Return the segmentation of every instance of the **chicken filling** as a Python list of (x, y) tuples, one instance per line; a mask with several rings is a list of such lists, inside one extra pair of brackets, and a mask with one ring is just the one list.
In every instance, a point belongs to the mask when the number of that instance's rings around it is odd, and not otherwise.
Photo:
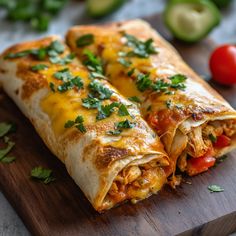
[(129, 200), (133, 203), (146, 198), (152, 194), (157, 193), (166, 182), (166, 175), (164, 170), (155, 162), (151, 162), (140, 166), (129, 166), (120, 172), (114, 180), (108, 193), (104, 200), (103, 209), (108, 209), (119, 203), (124, 201)]
[(186, 171), (190, 176), (198, 174), (205, 171), (210, 167), (214, 165), (217, 157), (219, 157), (220, 151), (224, 148), (230, 146), (232, 140), (236, 134), (236, 120), (228, 120), (226, 121), (212, 121), (208, 123), (201, 125), (202, 126), (192, 128), (191, 132), (187, 134), (188, 138), (188, 142), (186, 150), (179, 156), (177, 165), (182, 172)]

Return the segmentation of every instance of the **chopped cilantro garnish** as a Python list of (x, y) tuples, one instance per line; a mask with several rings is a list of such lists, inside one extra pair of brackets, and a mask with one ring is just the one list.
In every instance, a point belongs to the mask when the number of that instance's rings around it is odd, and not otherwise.
[(28, 56), (30, 55), (34, 57), (38, 60), (43, 60), (47, 57), (45, 56), (49, 56), (49, 61), (54, 64), (59, 64), (64, 65), (69, 63), (74, 59), (75, 55), (76, 54), (69, 54), (63, 58), (60, 58), (59, 55), (63, 53), (65, 49), (64, 45), (59, 41), (58, 40), (54, 40), (49, 46), (40, 48), (39, 49), (25, 50), (20, 52), (14, 53), (10, 53), (3, 58), (8, 59), (10, 59)]
[(55, 92), (55, 84), (51, 82), (50, 81), (49, 86), (51, 90), (51, 91)]
[(182, 83), (186, 81), (187, 77), (183, 75), (179, 74), (177, 74), (169, 78), (171, 80), (171, 84), (170, 87), (173, 88), (181, 90), (184, 90), (186, 87), (186, 85)]
[(127, 74), (129, 77), (133, 75), (135, 70), (135, 68), (132, 68), (131, 70), (127, 72)]
[(130, 122), (130, 121), (126, 119), (126, 120), (119, 122), (115, 123), (115, 129), (113, 130), (108, 131), (107, 134), (112, 135), (118, 135), (122, 133), (123, 129), (126, 129), (133, 128), (137, 125), (136, 124), (135, 122)]
[(99, 99), (90, 97), (89, 97), (82, 99), (82, 105), (87, 108), (90, 109), (98, 108), (99, 107), (101, 103)]
[(60, 41), (56, 40), (54, 41), (50, 44), (49, 49), (50, 50), (56, 51), (58, 54), (62, 54), (64, 52), (65, 48), (64, 46)]
[(136, 83), (138, 90), (142, 92), (146, 90), (147, 89), (149, 89), (152, 83), (152, 81), (151, 81), (149, 76), (151, 75), (147, 74), (146, 75), (141, 73), (139, 73), (137, 77)]
[(61, 58), (58, 56), (51, 56), (49, 59), (51, 63), (55, 64), (66, 65), (72, 62), (72, 61), (75, 57), (75, 55), (76, 54), (73, 53), (69, 54), (66, 56), (62, 58)]
[(132, 96), (134, 97), (129, 97), (128, 99), (133, 102), (140, 103), (141, 103), (141, 100), (136, 96)]
[(110, 116), (112, 116), (110, 115), (114, 112), (114, 108), (120, 107), (118, 106), (121, 105), (117, 102), (113, 102), (113, 103), (106, 105), (102, 105), (99, 107), (98, 108), (98, 113), (96, 117), (97, 120), (101, 120), (106, 118)]
[(70, 128), (74, 126), (75, 122), (71, 120), (69, 120), (65, 123), (64, 127), (66, 128)]
[(217, 140), (217, 137), (212, 134), (209, 134), (209, 138), (214, 144)]
[(33, 66), (32, 65), (31, 70), (35, 72), (36, 71), (43, 70), (48, 68), (48, 66), (44, 64), (38, 64)]
[(15, 144), (15, 143), (11, 141), (7, 138), (4, 139), (6, 140), (4, 140), (7, 145), (7, 147), (0, 149), (0, 161), (11, 151)]
[(20, 52), (14, 53), (10, 53), (5, 56), (4, 59), (11, 59), (23, 57), (30, 55), (31, 55), (32, 51), (33, 50), (25, 50)]
[(7, 133), (11, 131), (13, 124), (4, 122), (1, 122), (0, 125), (0, 138), (5, 136)]
[[(82, 79), (78, 76), (73, 77), (70, 72), (68, 68), (65, 68), (61, 70), (55, 73), (54, 72), (54, 77), (59, 80), (63, 81), (64, 83), (58, 86), (57, 89), (60, 92), (64, 92), (69, 90), (73, 88), (77, 88), (78, 90), (83, 88), (83, 84)], [(51, 87), (51, 84), (50, 85)], [(55, 88), (54, 89), (55, 91)]]
[(223, 188), (217, 185), (211, 185), (207, 187), (209, 188), (208, 189), (211, 193), (216, 192), (222, 192), (225, 190)]
[(85, 126), (81, 123), (80, 124), (76, 124), (75, 127), (79, 130), (80, 130), (81, 133), (85, 133), (86, 131), (86, 130)]
[(129, 67), (132, 63), (133, 62), (126, 60), (128, 59), (122, 58), (118, 58), (118, 60), (117, 61), (122, 65), (126, 67)]
[(87, 34), (83, 35), (76, 40), (76, 46), (79, 47), (83, 47), (91, 44), (94, 43), (94, 35), (92, 34)]
[(134, 57), (147, 58), (152, 54), (157, 54), (156, 48), (154, 47), (153, 43), (153, 39), (151, 39), (151, 38), (145, 41), (142, 41), (138, 39), (132, 35), (124, 33), (124, 36), (126, 39), (127, 40), (126, 45), (132, 48), (133, 50), (128, 52), (126, 55), (126, 56), (130, 57)]
[(63, 69), (58, 71), (53, 75), (56, 79), (64, 81), (64, 82), (69, 80), (72, 79), (72, 76), (69, 70), (69, 68), (65, 68)]
[(93, 97), (97, 98), (101, 100), (109, 99), (113, 93), (113, 91), (112, 91), (104, 86), (104, 85), (99, 82), (95, 80), (93, 81), (89, 84), (89, 88), (91, 93), (90, 92), (91, 97)]
[(58, 86), (57, 89), (58, 91), (62, 93), (74, 88), (77, 88), (78, 90), (82, 88), (83, 88), (83, 83), (81, 78), (77, 76), (72, 79), (63, 83), (63, 84)]
[(171, 100), (167, 100), (166, 103), (167, 108), (171, 108), (172, 106), (172, 101)]
[(7, 156), (3, 157), (0, 161), (3, 163), (11, 163), (15, 161), (17, 159), (13, 156)]
[(55, 181), (55, 179), (52, 175), (52, 170), (43, 168), (44, 167), (38, 166), (40, 167), (36, 167), (31, 170), (31, 177), (33, 178), (41, 181), (45, 184), (47, 184), (53, 181)]
[(130, 122), (130, 121), (126, 119), (125, 121), (120, 121), (122, 122), (115, 123), (115, 127), (118, 129), (123, 129), (132, 128), (136, 126), (136, 123), (132, 122)]
[(65, 123), (64, 128), (70, 128), (74, 126), (82, 133), (85, 133), (86, 131), (86, 129), (83, 123), (84, 121), (83, 117), (79, 115), (79, 117), (78, 115), (74, 121), (73, 120), (69, 120)]
[(154, 82), (152, 86), (152, 89), (157, 92), (163, 92), (167, 90), (169, 86), (169, 83), (168, 83), (163, 80), (158, 80)]
[(107, 131), (107, 134), (112, 135), (117, 135), (121, 134), (122, 130), (115, 129), (117, 130), (113, 130)]
[[(83, 62), (84, 65), (92, 72), (96, 72), (96, 74), (94, 73), (92, 74), (93, 78), (95, 75), (98, 75), (103, 77), (104, 75), (104, 73), (101, 60), (94, 55), (91, 51), (87, 50), (85, 50), (83, 54), (84, 54), (86, 58)], [(95, 76), (97, 77), (99, 76)]]
[(120, 116), (126, 116), (130, 115), (128, 110), (126, 106), (124, 104), (120, 104), (118, 112), (119, 117)]
[(10, 138), (6, 136), (4, 136), (10, 132), (14, 132), (16, 128), (16, 125), (14, 124), (3, 122), (1, 122), (0, 125), (0, 138), (4, 137), (3, 138), (3, 139), (4, 142), (7, 146), (3, 148), (0, 148), (0, 162), (5, 163), (10, 163), (14, 161), (15, 159), (15, 157), (11, 157), (7, 156), (6, 155), (11, 151), (15, 144), (14, 142), (10, 141)]

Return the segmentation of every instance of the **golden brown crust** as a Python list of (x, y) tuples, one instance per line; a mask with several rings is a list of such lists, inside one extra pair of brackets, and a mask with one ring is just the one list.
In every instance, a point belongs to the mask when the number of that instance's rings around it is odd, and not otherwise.
[(24, 80), (24, 82), (22, 88), (21, 95), (22, 99), (28, 99), (36, 92), (40, 89), (47, 87), (48, 87), (48, 83), (47, 80), (44, 75), (37, 73), (33, 72), (30, 68), (36, 63), (32, 60), (30, 60), (26, 59), (18, 63), (17, 72), (17, 76), (23, 80)]

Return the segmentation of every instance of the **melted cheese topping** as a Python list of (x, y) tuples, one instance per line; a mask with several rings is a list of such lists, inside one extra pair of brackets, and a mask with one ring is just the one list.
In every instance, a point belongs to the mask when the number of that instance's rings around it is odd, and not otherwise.
[[(41, 101), (41, 106), (44, 112), (48, 114), (51, 119), (52, 125), (54, 132), (58, 135), (65, 132), (64, 124), (69, 120), (74, 120), (79, 115), (84, 116), (84, 124), (90, 124), (96, 122), (96, 113), (97, 113), (96, 109), (87, 109), (82, 106), (81, 99), (87, 97), (87, 93), (86, 89), (80, 89), (82, 90), (77, 91), (73, 89), (71, 89), (63, 93), (50, 91), (46, 97)], [(66, 67), (59, 68), (55, 66), (47, 70), (40, 71), (40, 73), (44, 74), (48, 81), (49, 84), (51, 82), (58, 86), (61, 82), (53, 77), (53, 74)], [(83, 69), (79, 68), (79, 70), (70, 70), (73, 76), (77, 76), (81, 77), (84, 84), (84, 88), (88, 86), (89, 81), (88, 77), (88, 73)]]

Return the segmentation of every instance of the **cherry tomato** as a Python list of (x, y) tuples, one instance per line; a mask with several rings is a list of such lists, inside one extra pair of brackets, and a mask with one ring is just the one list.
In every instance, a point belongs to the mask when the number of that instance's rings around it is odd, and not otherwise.
[(230, 138), (224, 135), (221, 135), (217, 137), (217, 141), (214, 143), (214, 147), (218, 148), (222, 148), (226, 147), (230, 145), (230, 140), (231, 142)]
[(187, 161), (187, 173), (191, 176), (196, 175), (203, 172), (208, 170), (210, 167), (214, 166), (216, 159), (212, 156), (214, 152), (213, 149), (209, 149), (204, 156), (203, 156), (196, 158), (192, 158)]
[(236, 84), (236, 45), (224, 45), (219, 47), (212, 53), (212, 54), (210, 58), (209, 64), (213, 79), (222, 84), (228, 85), (235, 84)]

